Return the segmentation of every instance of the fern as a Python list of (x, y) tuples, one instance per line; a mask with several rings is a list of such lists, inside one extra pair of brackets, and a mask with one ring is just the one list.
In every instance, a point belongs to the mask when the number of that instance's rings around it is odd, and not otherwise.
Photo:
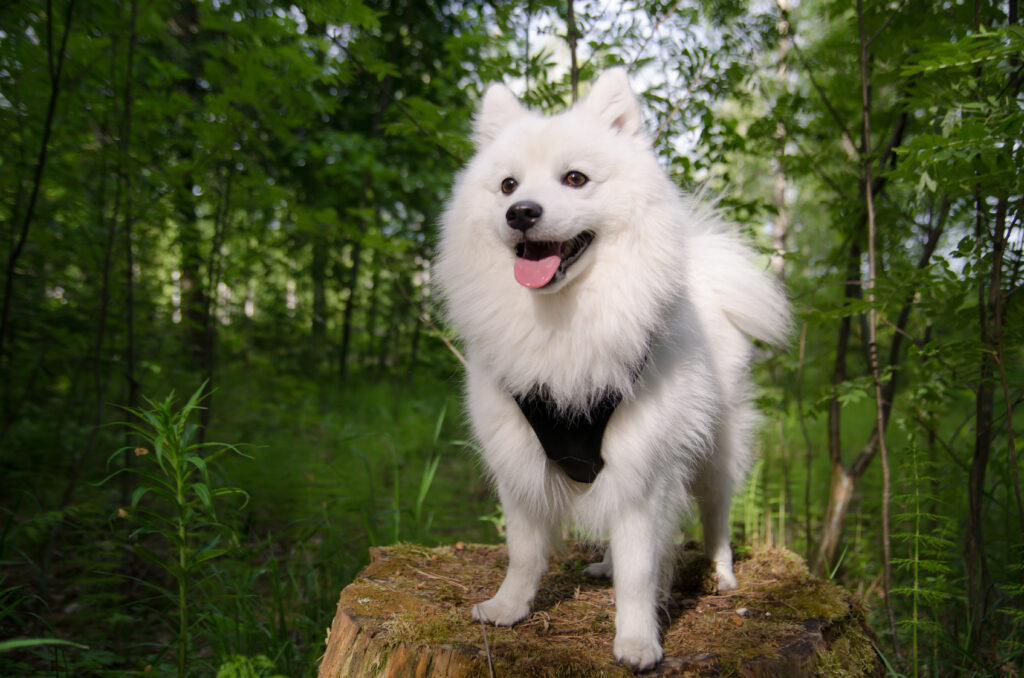
[(948, 554), (953, 553), (954, 543), (947, 537), (952, 531), (951, 519), (926, 510), (926, 504), (938, 505), (941, 501), (926, 489), (937, 482), (936, 477), (929, 475), (930, 464), (921, 462), (916, 444), (911, 440), (909, 448), (910, 462), (905, 482), (909, 487), (908, 494), (895, 498), (908, 509), (894, 516), (894, 523), (908, 525), (909, 531), (893, 534), (893, 541), (905, 544), (908, 552), (907, 557), (892, 559), (895, 571), (905, 574), (910, 580), (907, 585), (893, 587), (892, 595), (904, 597), (910, 603), (911, 615), (900, 620), (899, 625), (910, 632), (910, 653), (908, 660), (911, 664), (912, 676), (918, 677), (921, 666), (919, 640), (921, 632), (927, 632), (934, 638), (940, 634), (941, 628), (937, 617), (927, 619), (922, 616), (922, 608), (936, 609), (951, 597), (948, 589), (943, 586), (953, 572), (948, 563)]

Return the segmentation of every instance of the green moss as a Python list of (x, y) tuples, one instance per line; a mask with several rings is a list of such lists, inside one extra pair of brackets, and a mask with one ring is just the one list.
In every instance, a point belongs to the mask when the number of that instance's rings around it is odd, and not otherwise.
[(838, 629), (834, 629), (835, 636), (829, 646), (829, 650), (821, 654), (816, 675), (822, 678), (860, 678), (876, 674), (879, 667), (879, 660), (869, 637), (865, 635), (856, 621), (858, 617), (852, 616), (847, 622), (840, 625)]
[(445, 557), (450, 548), (442, 547), (431, 549), (418, 544), (406, 542), (400, 542), (386, 547), (386, 553), (388, 558), (403, 559), (421, 562), (430, 559), (434, 559)]
[[(584, 577), (581, 567), (600, 558), (600, 554), (579, 545), (555, 559), (543, 580), (530, 617), (512, 628), (483, 627), (470, 616), (470, 605), (494, 595), (504, 575), (504, 547), (471, 545), (428, 549), (412, 544), (401, 544), (376, 553), (376, 559), (342, 595), (342, 608), (379, 620), (387, 645), (471, 646), (483, 649), (483, 634), (486, 630), (491, 656), (499, 675), (524, 672), (543, 678), (571, 678), (577, 676), (627, 676), (632, 674), (615, 663), (611, 653), (614, 636), (614, 596), (610, 582)], [(712, 593), (709, 562), (698, 552), (685, 549), (681, 554), (663, 642), (666, 655), (684, 658), (710, 654), (718, 658), (700, 666), (727, 675), (744, 672), (747, 661), (779, 658), (789, 661), (786, 648), (803, 639), (821, 645), (821, 638), (808, 623), (819, 619), (826, 639), (820, 650), (820, 675), (863, 676), (875, 674), (877, 667), (862, 609), (848, 593), (832, 583), (811, 577), (801, 559), (779, 549), (762, 549), (737, 562), (738, 589), (722, 595)]]
[(383, 627), (387, 631), (389, 644), (418, 643), (437, 645), (448, 645), (459, 641), (467, 625), (463, 620), (461, 614), (457, 614), (458, 610), (455, 609), (439, 616), (425, 616), (421, 614), (411, 613), (399, 614), (384, 622)]

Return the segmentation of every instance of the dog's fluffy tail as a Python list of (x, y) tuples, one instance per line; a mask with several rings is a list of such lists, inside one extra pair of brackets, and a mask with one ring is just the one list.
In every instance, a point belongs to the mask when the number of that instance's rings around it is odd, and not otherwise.
[(774, 345), (784, 345), (792, 331), (790, 305), (780, 281), (757, 264), (752, 251), (739, 237), (730, 233), (720, 231), (701, 234), (697, 237), (705, 241), (696, 263), (701, 270), (700, 278), (712, 288), (725, 315), (743, 333), (755, 339)]

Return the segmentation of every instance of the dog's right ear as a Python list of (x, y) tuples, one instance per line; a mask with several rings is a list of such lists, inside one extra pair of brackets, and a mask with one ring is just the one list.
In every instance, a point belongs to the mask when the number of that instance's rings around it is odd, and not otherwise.
[(631, 88), (626, 67), (617, 67), (605, 71), (597, 79), (581, 105), (589, 109), (614, 130), (625, 135), (643, 138), (643, 133), (639, 101)]
[(528, 110), (522, 106), (510, 90), (502, 84), (493, 84), (488, 87), (474, 121), (474, 130), (473, 139), (477, 150), (481, 150), (491, 142), (507, 124), (516, 119), (528, 114)]

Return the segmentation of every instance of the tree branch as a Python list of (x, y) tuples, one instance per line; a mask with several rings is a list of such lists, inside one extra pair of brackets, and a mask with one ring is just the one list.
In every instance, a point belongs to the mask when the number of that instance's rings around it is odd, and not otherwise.
[(650, 41), (657, 32), (663, 22), (673, 15), (681, 2), (681, 0), (677, 0), (674, 4), (666, 10), (664, 14), (656, 21), (651, 31), (640, 46), (636, 54), (631, 60), (628, 65), (628, 70), (632, 70), (635, 65), (645, 50)]
[[(431, 139), (439, 150), (460, 165), (463, 163), (463, 159), (455, 154), (447, 147), (437, 142), (436, 134), (424, 128), (417, 118), (413, 115), (398, 101), (394, 97), (390, 92), (387, 92), (382, 89), (381, 94), (387, 99), (389, 103), (395, 106), (403, 116), (409, 120), (423, 136)], [(367, 75), (372, 75), (362, 62), (355, 56), (349, 48), (340, 41), (337, 36), (328, 36), (334, 44), (344, 51), (361, 72)]]
[[(51, 89), (43, 131), (43, 135), (34, 173), (32, 187), (25, 216), (18, 236), (9, 254), (2, 310), (0, 314), (0, 364), (4, 364), (5, 356), (4, 348), (8, 332), (9, 316), (13, 293), (13, 281), (15, 274), (15, 267), (24, 247), (30, 229), (39, 195), (44, 171), (46, 164), (56, 107), (61, 88), (60, 83), (71, 25), (71, 17), (74, 0), (68, 0), (65, 16), (65, 25), (57, 60), (56, 70), (51, 71)], [(52, 31), (52, 15), (48, 13), (47, 31)]]
[[(844, 141), (847, 142), (851, 149), (856, 147), (853, 142), (852, 137), (842, 117), (832, 103), (815, 77), (812, 69), (798, 45), (794, 35), (792, 42), (792, 48), (797, 55), (813, 86), (839, 128)], [(788, 11), (779, 3), (780, 10), (792, 29), (792, 24), (788, 18)]]

